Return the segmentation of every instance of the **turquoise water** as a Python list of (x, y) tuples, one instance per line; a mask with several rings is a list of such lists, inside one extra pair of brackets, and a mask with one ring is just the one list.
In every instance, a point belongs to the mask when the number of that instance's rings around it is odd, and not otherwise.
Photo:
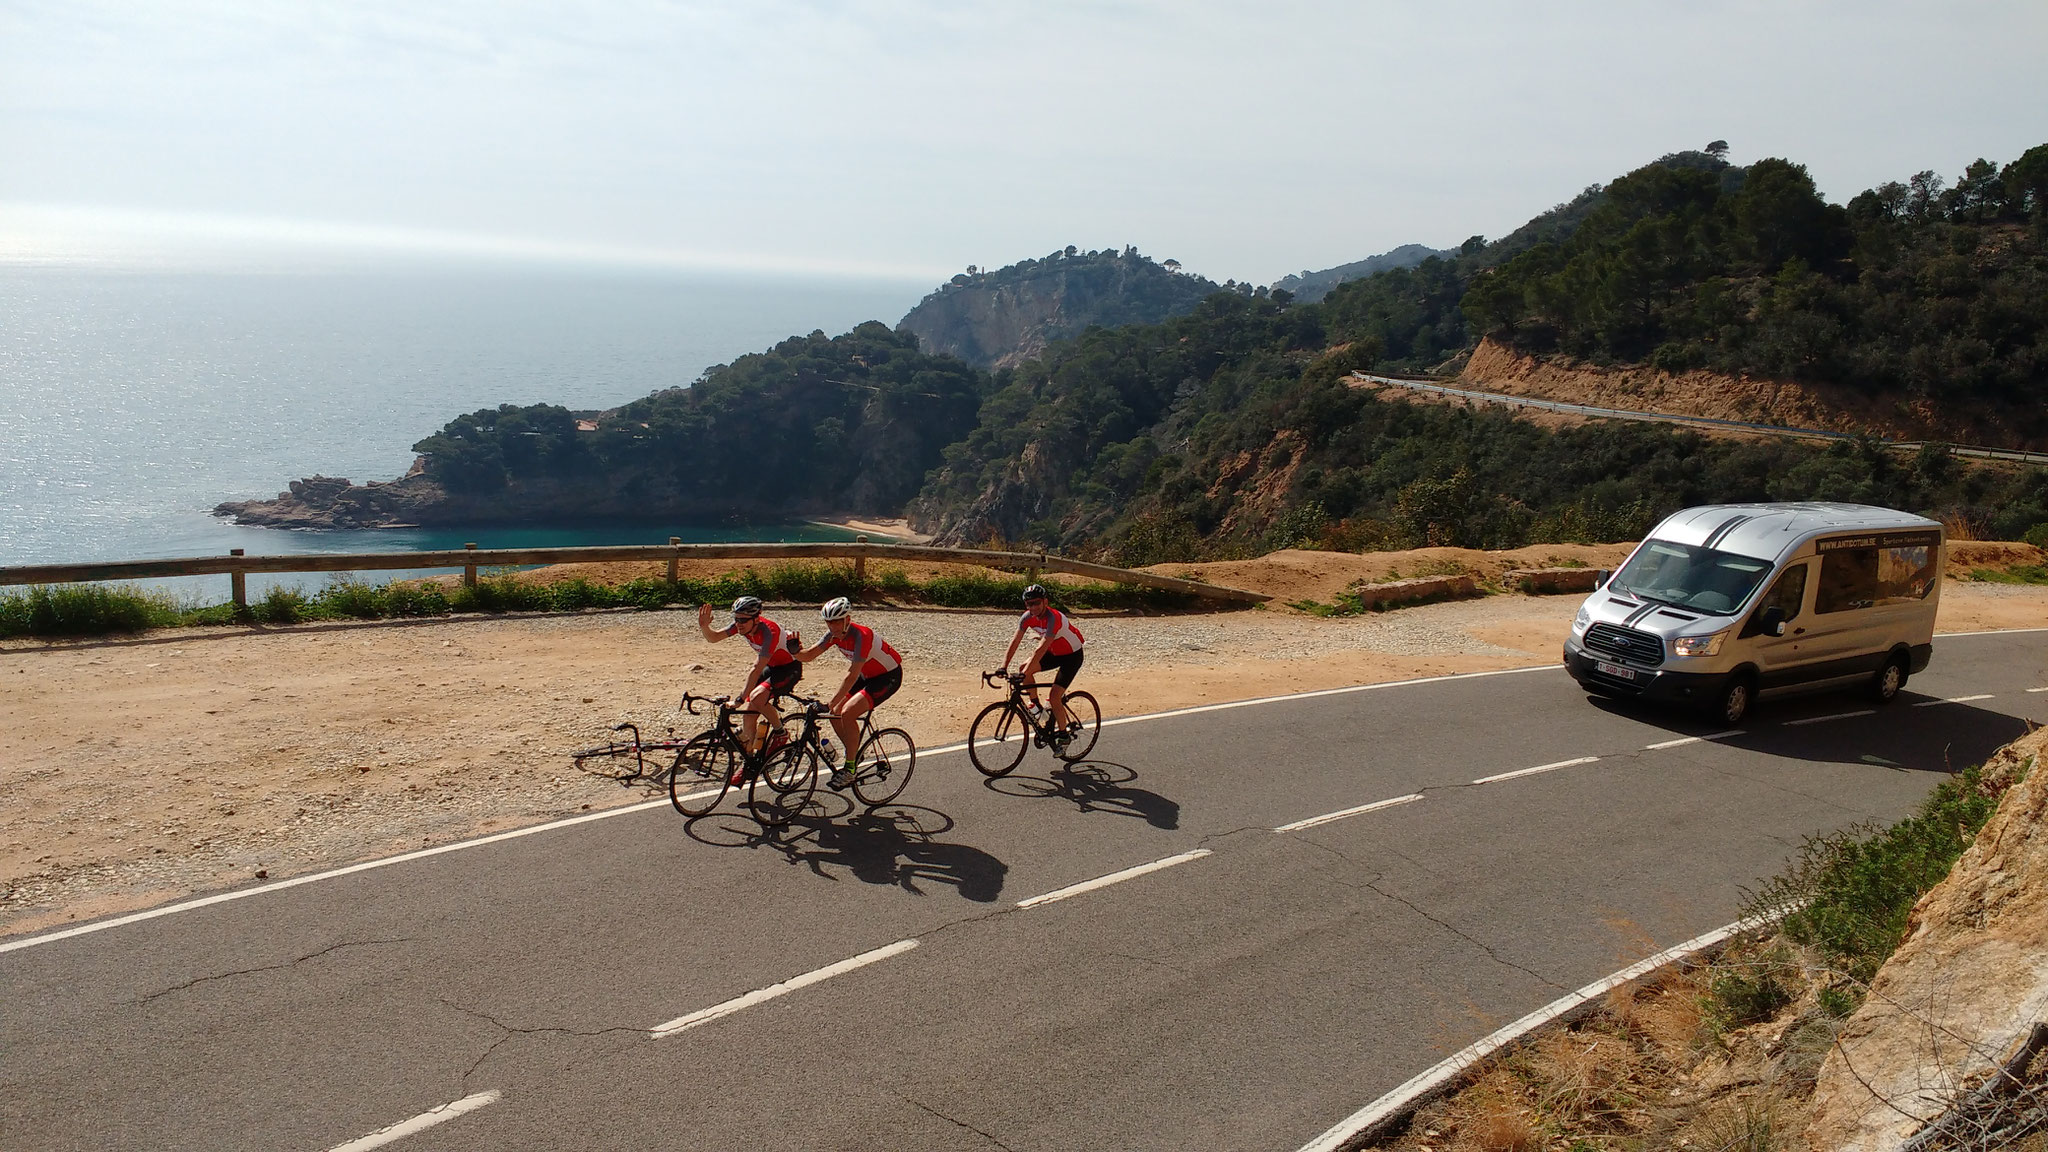
[[(197, 556), (244, 548), (250, 555), (445, 548), (665, 543), (672, 534), (691, 541), (820, 539), (837, 533), (817, 526), (587, 525), (466, 531), (298, 532), (238, 527), (209, 513), (221, 501), (270, 497), (294, 479), (315, 474), (387, 481), (406, 472), (416, 443), (459, 414), (504, 403), (553, 402), (576, 410), (609, 408), (662, 388), (689, 385), (708, 367), (816, 328), (835, 334), (869, 319), (893, 323), (928, 290), (923, 284), (796, 281), (534, 268), (451, 267), (312, 274), (139, 272), (0, 266), (0, 565)], [(219, 598), (221, 591), (177, 580), (163, 585)]]

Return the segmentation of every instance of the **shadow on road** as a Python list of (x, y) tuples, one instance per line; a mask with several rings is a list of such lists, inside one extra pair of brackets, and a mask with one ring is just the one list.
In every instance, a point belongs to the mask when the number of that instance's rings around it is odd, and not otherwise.
[(1143, 819), (1153, 827), (1170, 830), (1179, 828), (1180, 805), (1173, 800), (1146, 789), (1127, 786), (1138, 774), (1130, 766), (1104, 760), (1086, 760), (1055, 767), (1049, 777), (1013, 774), (983, 781), (985, 788), (1008, 796), (1067, 799), (1083, 812), (1101, 812)]
[(782, 829), (765, 830), (745, 812), (718, 812), (686, 822), (687, 835), (713, 847), (772, 848), (821, 877), (832, 878), (835, 865), (864, 883), (893, 886), (923, 896), (927, 883), (954, 887), (964, 899), (990, 903), (1001, 895), (1009, 865), (980, 848), (936, 838), (952, 830), (956, 821), (943, 811), (914, 805), (892, 804), (864, 812), (845, 796), (821, 791)]
[[(1875, 769), (1952, 773), (1983, 762), (1992, 752), (2029, 731), (2033, 725), (2021, 717), (1907, 691), (1888, 704), (1878, 704), (1863, 695), (1847, 692), (1804, 695), (1759, 702), (1737, 728), (1742, 733), (1716, 742), (1779, 757), (1818, 762), (1871, 765)], [(1689, 711), (1599, 696), (1588, 696), (1594, 708), (1681, 736), (1715, 735), (1726, 728)]]

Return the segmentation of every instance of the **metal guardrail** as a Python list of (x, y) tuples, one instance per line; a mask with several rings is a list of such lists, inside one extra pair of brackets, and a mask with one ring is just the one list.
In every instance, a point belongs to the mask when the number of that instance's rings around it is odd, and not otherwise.
[(460, 550), (248, 556), (238, 549), (228, 555), (70, 565), (0, 566), (0, 586), (91, 582), (219, 574), (230, 574), (234, 604), (246, 607), (246, 574), (463, 568), (465, 582), (474, 585), (479, 567), (519, 566), (629, 561), (666, 562), (668, 580), (676, 580), (682, 559), (852, 559), (857, 581), (864, 581), (868, 559), (963, 564), (1031, 572), (1044, 571), (1161, 589), (1211, 599), (1247, 603), (1268, 602), (1267, 594), (1070, 559), (1059, 555), (865, 542), (776, 544), (768, 543), (684, 544), (673, 538), (668, 545), (495, 549), (481, 549), (472, 544)]
[[(1849, 441), (1860, 438), (1853, 434), (1826, 430), (1773, 425), (1671, 413), (1613, 409), (1468, 389), (1456, 388), (1432, 382), (1354, 372), (1351, 376), (1366, 381), (1479, 401), (1583, 415), (1635, 421), (1706, 425), (1791, 438)], [(1950, 455), (2015, 461), (2048, 465), (2048, 453), (1970, 445), (1946, 445)], [(1918, 451), (1930, 442), (1878, 440), (1883, 447), (1904, 451)]]

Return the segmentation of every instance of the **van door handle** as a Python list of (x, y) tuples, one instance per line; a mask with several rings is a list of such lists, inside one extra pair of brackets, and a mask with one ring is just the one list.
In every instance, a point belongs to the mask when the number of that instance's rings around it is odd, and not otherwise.
[(1802, 627), (1794, 629), (1794, 635), (1798, 635), (1803, 634), (1806, 630)]

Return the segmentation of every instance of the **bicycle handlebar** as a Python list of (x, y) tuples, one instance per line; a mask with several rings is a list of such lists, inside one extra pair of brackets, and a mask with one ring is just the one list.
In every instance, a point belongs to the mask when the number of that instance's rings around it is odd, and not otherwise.
[(683, 695), (681, 701), (684, 710), (692, 715), (699, 714), (698, 703), (707, 703), (720, 708), (728, 708), (732, 699), (728, 696), (718, 696), (714, 697), (694, 695), (686, 691)]

